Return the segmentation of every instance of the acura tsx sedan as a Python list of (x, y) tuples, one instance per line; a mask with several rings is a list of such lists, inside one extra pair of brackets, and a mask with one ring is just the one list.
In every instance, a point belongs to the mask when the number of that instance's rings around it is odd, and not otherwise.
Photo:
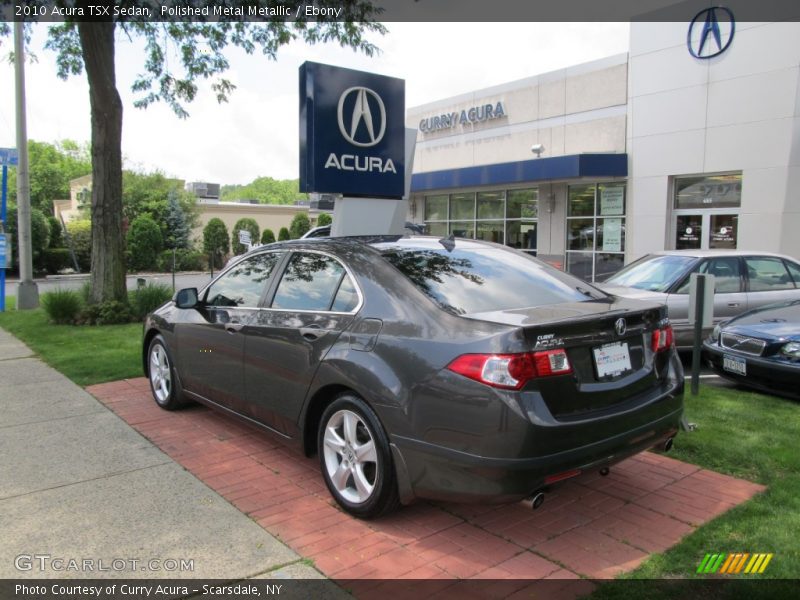
[(263, 246), (245, 255), (201, 290), (184, 289), (145, 320), (143, 363), (157, 405), (170, 411), (191, 400), (203, 403), (300, 444), (308, 455), (319, 454), (322, 476), (333, 497), (348, 513), (365, 518), (375, 517), (419, 498), (458, 501), (506, 502), (539, 497), (547, 485), (591, 469), (606, 472), (611, 464), (655, 445), (669, 446), (678, 429), (683, 409), (683, 374), (664, 306), (611, 296), (514, 249), (473, 240), (388, 236), (369, 238), (306, 239)]

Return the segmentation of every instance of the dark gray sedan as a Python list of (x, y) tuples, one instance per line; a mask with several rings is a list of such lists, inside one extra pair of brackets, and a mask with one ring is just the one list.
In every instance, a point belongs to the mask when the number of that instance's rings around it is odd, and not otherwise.
[(308, 239), (262, 246), (228, 268), (203, 290), (183, 290), (146, 319), (143, 360), (157, 404), (169, 410), (189, 401), (199, 401), (301, 444), (308, 454), (319, 453), (322, 475), (333, 497), (346, 511), (361, 517), (374, 517), (417, 498), (501, 502), (531, 498), (538, 507), (545, 486), (588, 470), (606, 472), (609, 465), (652, 446), (672, 443), (683, 409), (683, 374), (664, 306), (611, 296), (516, 250), (477, 241), (395, 236), (380, 238)]

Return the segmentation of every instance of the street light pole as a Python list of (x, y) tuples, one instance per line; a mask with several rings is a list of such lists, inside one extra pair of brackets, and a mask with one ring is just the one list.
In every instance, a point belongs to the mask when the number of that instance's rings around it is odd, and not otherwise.
[(18, 234), (20, 281), (17, 293), (17, 309), (38, 308), (39, 302), (37, 284), (33, 281), (30, 192), (28, 152), (27, 143), (24, 64), (24, 46), (23, 23), (17, 20), (14, 27), (15, 38), (16, 114), (16, 130), (18, 157), (17, 180)]

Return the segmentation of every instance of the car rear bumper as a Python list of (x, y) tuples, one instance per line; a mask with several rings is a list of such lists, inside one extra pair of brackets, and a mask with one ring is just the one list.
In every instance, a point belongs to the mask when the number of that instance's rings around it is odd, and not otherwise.
[[(711, 344), (707, 342), (703, 347), (705, 357), (711, 367), (718, 375), (742, 385), (773, 394), (777, 394), (794, 399), (800, 399), (800, 390), (798, 390), (798, 381), (800, 381), (800, 363), (794, 365), (781, 363), (776, 360), (750, 355), (722, 348), (716, 343)], [(729, 355), (746, 361), (746, 375), (742, 376), (723, 369), (723, 355)]]
[(459, 502), (506, 503), (528, 497), (545, 486), (547, 478), (578, 469), (582, 471), (597, 470), (625, 459), (651, 447), (659, 445), (677, 434), (683, 411), (682, 399), (683, 382), (663, 397), (674, 408), (656, 419), (619, 434), (591, 442), (576, 448), (552, 454), (521, 458), (496, 458), (479, 456), (414, 439), (397, 436), (391, 437), (402, 498), (405, 503), (414, 498), (421, 498)]

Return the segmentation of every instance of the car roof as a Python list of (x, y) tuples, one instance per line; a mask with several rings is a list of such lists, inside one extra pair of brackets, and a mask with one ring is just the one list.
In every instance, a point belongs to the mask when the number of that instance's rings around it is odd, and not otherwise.
[(708, 250), (668, 250), (652, 252), (648, 256), (683, 256), (700, 258), (724, 256), (766, 256), (782, 258), (792, 260), (796, 260), (789, 256), (765, 251), (745, 250), (732, 250), (710, 249)]

